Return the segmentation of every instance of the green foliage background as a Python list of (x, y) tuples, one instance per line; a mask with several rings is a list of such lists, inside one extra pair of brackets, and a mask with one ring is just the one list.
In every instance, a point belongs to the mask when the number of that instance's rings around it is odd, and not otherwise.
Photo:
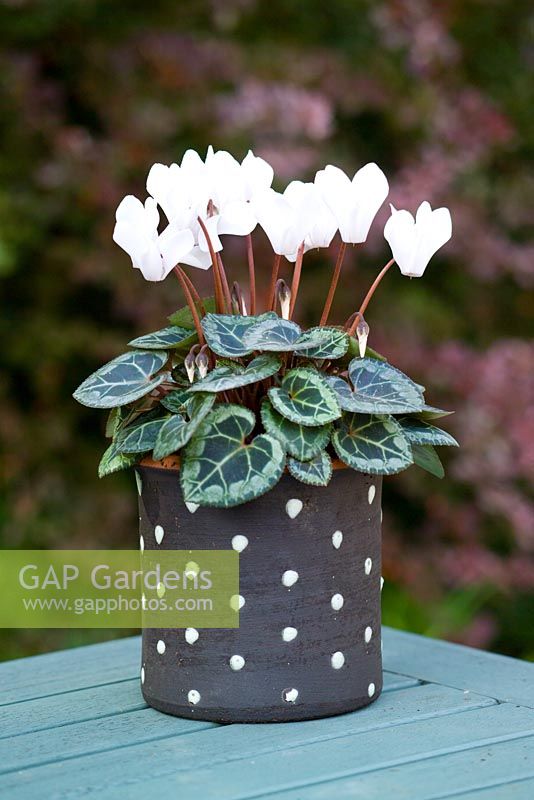
[[(432, 403), (458, 409), (449, 426), (463, 450), (444, 454), (449, 475), (443, 483), (414, 470), (386, 482), (384, 517), (384, 616), (387, 623), (525, 657), (534, 657), (534, 500), (532, 293), (534, 262), (532, 231), (534, 133), (532, 123), (532, 5), (524, 0), (452, 0), (446, 4), (423, 0), (200, 0), (136, 2), (132, 0), (3, 0), (0, 4), (0, 274), (2, 291), (0, 421), (3, 446), (0, 543), (5, 547), (126, 547), (136, 542), (135, 494), (131, 475), (117, 475), (99, 483), (95, 471), (103, 446), (103, 415), (75, 405), (70, 393), (89, 372), (121, 352), (130, 338), (163, 326), (166, 315), (182, 304), (178, 284), (147, 285), (111, 240), (115, 206), (127, 191), (142, 195), (149, 164), (179, 159), (186, 146), (202, 150), (209, 144), (244, 155), (248, 146), (272, 161), (282, 184), (294, 177), (308, 179), (328, 161), (352, 170), (375, 159), (392, 179), (391, 201), (413, 210), (423, 198), (452, 207), (455, 237), (419, 282), (392, 273), (369, 309), (370, 344), (428, 388)], [(356, 308), (388, 252), (381, 235), (385, 209), (364, 252), (352, 253), (335, 306), (335, 321), (342, 321)], [(87, 641), (88, 632), (4, 632), (1, 637), (4, 658)], [(327, 259), (308, 258), (297, 316), (304, 325), (316, 324), (331, 268)], [(227, 260), (242, 276), (245, 254), (229, 245)], [(209, 275), (193, 275), (199, 287), (209, 292)]]

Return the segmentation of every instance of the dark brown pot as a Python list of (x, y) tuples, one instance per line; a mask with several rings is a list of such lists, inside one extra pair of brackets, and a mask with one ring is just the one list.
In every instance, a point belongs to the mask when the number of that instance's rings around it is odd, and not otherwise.
[[(238, 629), (203, 629), (194, 643), (188, 643), (183, 629), (146, 629), (143, 633), (142, 675), (144, 699), (154, 708), (178, 716), (222, 722), (259, 722), (301, 720), (338, 714), (366, 706), (379, 696), (382, 685), (380, 617), (381, 551), (381, 478), (337, 468), (328, 488), (307, 487), (286, 474), (271, 492), (251, 503), (229, 509), (199, 508), (191, 513), (182, 500), (177, 470), (140, 465), (138, 471), (140, 530), (146, 549), (158, 549), (154, 527), (161, 526), (165, 532), (163, 549), (229, 549), (237, 533), (249, 540), (240, 557), (240, 593), (244, 600)], [(283, 576), (288, 570), (299, 574), (292, 586), (284, 585)], [(157, 641), (165, 641), (165, 653), (158, 653)]]

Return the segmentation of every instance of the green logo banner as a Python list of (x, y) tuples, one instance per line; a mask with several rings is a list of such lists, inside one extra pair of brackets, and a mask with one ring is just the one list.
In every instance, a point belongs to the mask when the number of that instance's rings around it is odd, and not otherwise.
[(233, 550), (181, 551), (163, 549), (158, 551), (118, 550), (2, 550), (0, 556), (0, 628), (235, 628), (239, 626), (239, 554)]

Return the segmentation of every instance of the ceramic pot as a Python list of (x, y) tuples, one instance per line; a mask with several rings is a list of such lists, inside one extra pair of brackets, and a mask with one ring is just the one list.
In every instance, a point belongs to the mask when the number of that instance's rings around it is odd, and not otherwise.
[[(141, 676), (143, 696), (150, 706), (172, 715), (222, 722), (260, 722), (302, 720), (339, 714), (366, 706), (379, 696), (382, 684), (380, 613), (381, 564), (381, 478), (337, 468), (328, 487), (308, 487), (286, 474), (272, 491), (253, 502), (229, 509), (186, 507), (181, 496), (178, 470), (141, 464), (137, 468), (141, 532), (145, 549), (225, 549), (240, 547), (240, 625), (238, 629), (204, 629), (186, 636), (184, 629), (144, 629)], [(164, 540), (158, 544), (154, 531), (164, 529)], [(160, 640), (166, 644), (164, 653), (157, 652)]]

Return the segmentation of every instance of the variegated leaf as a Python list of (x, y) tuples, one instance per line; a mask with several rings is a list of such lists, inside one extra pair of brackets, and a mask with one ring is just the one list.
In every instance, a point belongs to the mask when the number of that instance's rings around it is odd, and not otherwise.
[(129, 342), (129, 346), (142, 349), (171, 349), (189, 342), (193, 344), (196, 339), (196, 334), (192, 334), (191, 330), (176, 326), (171, 326), (139, 337)]
[(73, 394), (74, 398), (83, 405), (95, 408), (111, 408), (132, 402), (149, 393), (167, 378), (167, 374), (160, 372), (166, 363), (168, 356), (166, 352), (160, 351), (133, 351), (116, 358), (99, 369), (83, 382)]
[(422, 420), (419, 420), (413, 417), (404, 417), (399, 420), (405, 436), (411, 444), (446, 446), (458, 446), (456, 439), (449, 433)]
[[(188, 329), (189, 331), (193, 331), (195, 327), (194, 321), (189, 306), (186, 305), (169, 316), (168, 319), (171, 323), (173, 325)], [(202, 303), (207, 313), (214, 313), (216, 306), (214, 297), (202, 298)]]
[(290, 457), (288, 460), (288, 470), (293, 477), (306, 484), (317, 486), (327, 486), (332, 476), (333, 471), (331, 459), (327, 452), (322, 451), (309, 461), (303, 462)]
[(113, 442), (103, 454), (98, 467), (98, 477), (101, 478), (118, 471), (129, 468), (140, 460), (141, 454), (128, 454), (118, 453)]
[(274, 408), (283, 416), (291, 421), (301, 425), (315, 427), (326, 424), (340, 417), (341, 411), (334, 392), (317, 370), (305, 368), (298, 368), (288, 372), (284, 377), (280, 387), (270, 388), (268, 394)]
[(424, 402), (423, 395), (418, 386), (399, 370), (387, 363), (370, 358), (355, 358), (349, 364), (349, 375), (354, 388), (354, 410), (361, 413), (382, 414), (396, 414), (423, 410)]
[(308, 427), (297, 424), (285, 418), (274, 409), (266, 397), (262, 403), (261, 412), (262, 421), (266, 432), (278, 439), (286, 451), (292, 456), (301, 461), (305, 461), (311, 459), (327, 446), (331, 431), (331, 424), (324, 425), (319, 427)]
[(248, 316), (214, 314), (209, 313), (203, 318), (201, 323), (208, 345), (217, 355), (234, 358), (249, 355), (255, 348), (245, 342), (245, 335), (252, 328), (264, 320), (271, 318), (278, 319), (277, 315), (272, 312), (267, 313), (256, 317)]
[(185, 407), (190, 398), (189, 390), (184, 388), (173, 391), (163, 397), (160, 402), (163, 407), (172, 413), (177, 414), (185, 412)]
[(332, 435), (332, 443), (339, 458), (350, 467), (361, 472), (386, 475), (400, 472), (413, 462), (410, 445), (404, 436), (401, 426), (392, 416), (372, 416), (360, 414), (345, 413), (339, 425)]
[(285, 464), (285, 455), (279, 441), (265, 433), (247, 441), (255, 426), (255, 415), (248, 409), (233, 404), (222, 404), (215, 407), (201, 424), (185, 450), (181, 472), (181, 483), (185, 501), (213, 507), (231, 507), (247, 502), (265, 493), (277, 483), (283, 472)]
[(273, 355), (263, 354), (254, 359), (245, 367), (229, 367), (225, 366), (217, 367), (202, 380), (191, 386), (189, 392), (220, 392), (259, 382), (277, 373), (282, 365), (281, 359)]
[(122, 430), (116, 442), (116, 448), (119, 453), (144, 453), (153, 449), (161, 429), (168, 418), (164, 417), (137, 424), (135, 424)]
[(211, 394), (201, 394), (189, 397), (186, 407), (189, 420), (185, 420), (181, 414), (175, 414), (165, 422), (160, 431), (154, 447), (153, 456), (155, 460), (159, 460), (183, 448), (190, 440), (201, 423), (210, 411), (215, 402), (215, 396)]
[(301, 335), (295, 343), (295, 353), (313, 359), (338, 359), (345, 355), (348, 349), (349, 343), (349, 339), (347, 334), (341, 330), (334, 327), (316, 327), (308, 330)]

